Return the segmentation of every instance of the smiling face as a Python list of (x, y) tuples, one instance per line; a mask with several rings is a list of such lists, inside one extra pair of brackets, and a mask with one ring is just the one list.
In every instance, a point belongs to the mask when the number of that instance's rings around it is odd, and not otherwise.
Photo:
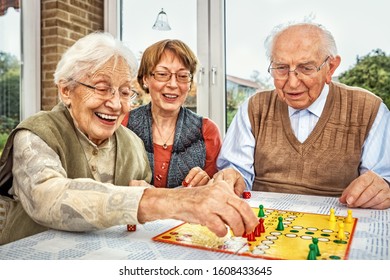
[[(175, 75), (172, 75), (170, 80), (166, 82), (156, 81), (152, 75), (148, 75), (143, 77), (144, 83), (148, 87), (151, 98), (152, 106), (153, 111), (157, 111), (161, 114), (165, 114), (178, 113), (185, 101), (189, 92), (191, 83), (189, 82), (186, 83), (178, 82)], [(163, 54), (160, 60), (152, 71), (168, 71), (166, 72), (176, 73), (183, 70), (189, 72), (189, 71), (177, 57), (172, 52), (167, 50)]]
[(60, 84), (60, 91), (63, 102), (67, 105), (77, 128), (82, 132), (94, 143), (98, 145), (113, 135), (113, 134), (120, 125), (125, 115), (130, 109), (130, 102), (121, 101), (118, 91), (118, 89), (130, 85), (131, 77), (131, 72), (126, 62), (121, 58), (117, 59), (111, 58), (103, 67), (91, 75), (78, 81), (91, 86), (109, 86), (115, 89), (115, 93), (111, 98), (107, 99), (100, 97), (92, 89), (79, 84), (73, 89)]
[[(317, 67), (322, 64), (329, 54), (325, 53), (321, 50), (324, 43), (319, 30), (308, 27), (291, 27), (280, 34), (275, 40), (272, 52), (272, 62), (279, 65), (288, 65), (292, 69), (296, 69), (297, 65), (312, 64)], [(304, 109), (310, 106), (320, 95), (325, 83), (329, 83), (333, 74), (340, 62), (340, 58), (337, 56), (328, 59), (320, 70), (309, 76), (298, 74), (294, 72), (290, 72), (287, 79), (280, 79), (274, 78), (274, 83), (278, 96), (290, 106), (296, 109)]]

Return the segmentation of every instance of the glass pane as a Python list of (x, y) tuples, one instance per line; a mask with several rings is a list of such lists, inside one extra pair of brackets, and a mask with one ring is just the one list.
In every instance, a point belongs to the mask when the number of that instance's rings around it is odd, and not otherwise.
[[(197, 30), (196, 26), (197, 10), (197, 0), (165, 0), (167, 1), (155, 0), (142, 1), (136, 0), (126, 0), (121, 2), (122, 9), (121, 22), (121, 39), (133, 52), (139, 61), (144, 50), (150, 45), (162, 39), (179, 39), (186, 43), (196, 54), (197, 52)], [(156, 21), (158, 15), (162, 10), (165, 14), (171, 30), (166, 30), (160, 31), (152, 28)], [(185, 105), (192, 110), (196, 111), (196, 85), (188, 95)], [(133, 87), (143, 96), (139, 99), (140, 105), (149, 102), (149, 95), (144, 93), (136, 81)]]
[(257, 90), (256, 88), (273, 88), (273, 82), (267, 71), (269, 60), (265, 57), (264, 40), (274, 26), (291, 21), (311, 20), (327, 27), (334, 35), (342, 61), (334, 76), (335, 78), (355, 65), (358, 57), (365, 56), (374, 50), (379, 48), (388, 55), (390, 54), (390, 41), (384, 30), (390, 25), (390, 18), (388, 14), (390, 7), (390, 2), (386, 0), (346, 0), (342, 1), (334, 0), (322, 1), (292, 0), (259, 0), (226, 0), (226, 63), (227, 85), (227, 127), (237, 107), (242, 101)]
[(21, 65), (20, 61), (21, 57), (20, 26), (20, 9), (18, 12), (13, 8), (9, 8), (4, 15), (0, 16), (0, 99), (0, 154), (2, 151), (6, 140), (11, 130), (19, 123), (20, 115), (19, 101), (20, 99), (20, 81)]

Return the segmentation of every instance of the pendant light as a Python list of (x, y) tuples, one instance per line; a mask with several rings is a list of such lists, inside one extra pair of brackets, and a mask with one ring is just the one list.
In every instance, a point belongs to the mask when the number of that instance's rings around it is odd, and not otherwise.
[(166, 31), (171, 30), (171, 27), (169, 25), (167, 15), (163, 10), (162, 8), (161, 10), (157, 16), (157, 18), (152, 28), (156, 30), (162, 31)]

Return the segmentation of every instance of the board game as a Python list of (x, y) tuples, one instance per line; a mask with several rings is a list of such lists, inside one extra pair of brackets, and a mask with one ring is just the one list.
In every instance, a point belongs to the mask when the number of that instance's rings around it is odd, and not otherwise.
[(335, 216), (334, 209), (330, 209), (329, 215), (271, 209), (265, 209), (261, 204), (258, 208), (252, 208), (254, 212), (259, 218), (259, 224), (252, 234), (241, 236), (234, 236), (230, 230), (225, 237), (218, 237), (204, 226), (186, 223), (181, 224), (163, 233), (153, 237), (153, 241), (163, 242), (190, 247), (264, 259), (315, 260), (325, 260), (348, 259), (348, 255), (354, 232), (357, 222), (357, 218), (353, 218), (351, 210), (344, 216)]

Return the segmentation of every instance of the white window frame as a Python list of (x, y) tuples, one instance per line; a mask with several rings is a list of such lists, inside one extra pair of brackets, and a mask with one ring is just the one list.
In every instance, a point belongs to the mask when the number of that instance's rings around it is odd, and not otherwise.
[[(208, 117), (214, 121), (220, 130), (223, 137), (226, 129), (226, 102), (225, 85), (226, 81), (225, 60), (225, 0), (197, 0), (197, 55), (200, 62), (199, 71), (197, 75), (197, 113), (205, 117)], [(120, 27), (120, 12), (119, 1), (104, 0), (104, 25), (105, 31), (110, 33), (117, 38), (121, 35), (119, 34)]]
[(20, 119), (23, 120), (41, 110), (41, 41), (40, 23), (41, 15), (41, 0), (22, 0), (21, 4), (21, 74), (20, 115)]

